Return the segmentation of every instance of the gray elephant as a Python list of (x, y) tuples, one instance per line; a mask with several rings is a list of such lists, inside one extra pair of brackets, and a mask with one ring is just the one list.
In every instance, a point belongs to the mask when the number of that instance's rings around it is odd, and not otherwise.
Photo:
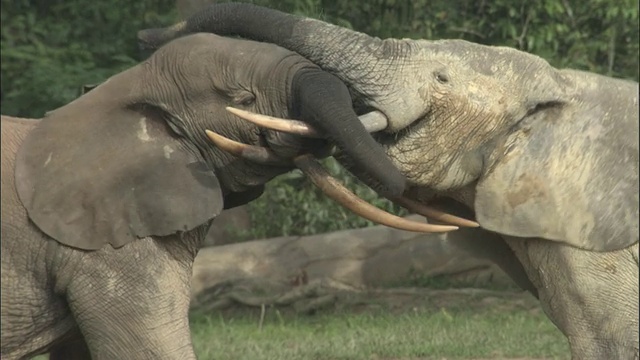
[[(538, 296), (547, 315), (567, 337), (574, 359), (638, 359), (638, 83), (579, 71), (555, 69), (539, 57), (509, 48), (484, 46), (459, 40), (382, 40), (320, 21), (246, 4), (219, 4), (210, 6), (185, 21), (168, 28), (143, 30), (138, 36), (142, 46), (151, 47), (190, 32), (212, 32), (274, 43), (296, 52), (338, 76), (349, 86), (358, 113), (374, 110), (385, 115), (389, 126), (375, 137), (408, 179), (406, 193), (426, 204), (435, 195), (452, 199), (471, 211), (485, 231), (499, 233), (510, 252), (500, 245), (494, 258), (515, 279)], [(372, 163), (378, 159), (366, 156)]]
[[(224, 209), (248, 202), (261, 194), (264, 182), (295, 167), (289, 159), (300, 153), (328, 154), (328, 143), (322, 139), (311, 139), (263, 130), (228, 113), (224, 107), (232, 105), (271, 115), (300, 118), (327, 130), (327, 138), (342, 138), (353, 129), (364, 128), (362, 142), (341, 144), (343, 152), (356, 159), (365, 153), (379, 153), (378, 166), (386, 172), (385, 189), (402, 190), (404, 179), (355, 115), (346, 86), (335, 77), (295, 53), (270, 44), (221, 37), (211, 34), (199, 34), (178, 39), (159, 49), (141, 64), (114, 76), (71, 103), (46, 114), (42, 120), (1, 117), (2, 175), (2, 251), (1, 356), (3, 360), (26, 359), (48, 351), (52, 359), (194, 359), (188, 321), (191, 267), (211, 221)], [(242, 143), (268, 146), (276, 157), (264, 158), (263, 153), (243, 154), (267, 162), (267, 166), (241, 159), (213, 146), (207, 137), (206, 128)]]

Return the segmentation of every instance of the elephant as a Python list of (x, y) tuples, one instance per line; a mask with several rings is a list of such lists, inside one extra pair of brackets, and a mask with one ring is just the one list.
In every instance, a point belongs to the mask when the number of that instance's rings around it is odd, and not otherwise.
[[(48, 352), (51, 359), (195, 359), (190, 337), (188, 315), (192, 263), (212, 221), (224, 209), (247, 203), (261, 194), (267, 181), (296, 167), (290, 158), (329, 156), (334, 144), (326, 140), (362, 127), (364, 136), (357, 144), (335, 142), (341, 152), (379, 153), (380, 157), (371, 174), (379, 179), (376, 168), (384, 170), (386, 180), (379, 182), (392, 192), (404, 186), (404, 179), (355, 113), (349, 91), (339, 79), (297, 54), (276, 45), (222, 37), (212, 34), (195, 34), (167, 43), (139, 64), (113, 76), (70, 103), (45, 114), (41, 120), (1, 116), (2, 291), (0, 356), (5, 360), (24, 359)], [(320, 138), (315, 139), (260, 129), (224, 110), (230, 105), (281, 117), (293, 117), (327, 129)], [(236, 157), (213, 145), (207, 134), (208, 129), (240, 142), (268, 147), (276, 157), (264, 158), (262, 153), (243, 154), (265, 161), (266, 165)], [(418, 223), (423, 231), (458, 228)]]
[[(141, 30), (137, 35), (142, 48), (154, 48), (168, 40), (195, 32), (217, 33), (277, 44), (300, 54), (348, 84), (356, 113), (379, 113), (387, 119), (387, 127), (373, 135), (407, 179), (405, 194), (425, 204), (434, 199), (447, 199), (461, 209), (466, 209), (482, 227), (476, 230), (497, 233), (504, 245), (492, 259), (539, 299), (547, 316), (565, 334), (574, 359), (638, 359), (638, 134), (638, 83), (573, 69), (557, 69), (538, 56), (507, 47), (481, 45), (461, 40), (381, 39), (318, 20), (248, 4), (226, 3), (212, 5), (172, 27)], [(373, 155), (363, 160), (378, 161)]]

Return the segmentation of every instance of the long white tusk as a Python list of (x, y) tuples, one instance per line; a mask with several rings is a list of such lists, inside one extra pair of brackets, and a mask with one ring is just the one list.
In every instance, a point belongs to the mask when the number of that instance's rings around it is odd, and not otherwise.
[(371, 111), (371, 112), (361, 115), (358, 117), (360, 121), (368, 132), (371, 133), (381, 131), (387, 128), (388, 124), (388, 120), (384, 114), (378, 111)]
[(268, 165), (291, 166), (291, 162), (279, 157), (268, 148), (250, 145), (238, 142), (225, 137), (209, 130), (205, 130), (206, 134), (212, 143), (219, 148), (236, 156), (258, 163)]
[(457, 230), (458, 226), (440, 225), (430, 224), (408, 220), (386, 212), (366, 202), (358, 197), (345, 187), (328, 173), (310, 154), (297, 156), (294, 160), (295, 165), (301, 169), (318, 188), (329, 197), (351, 211), (364, 218), (372, 221), (376, 223), (403, 230), (417, 232), (433, 233), (438, 232), (445, 232)]
[[(408, 220), (386, 212), (366, 202), (355, 195), (324, 170), (311, 154), (305, 154), (295, 158), (293, 163), (303, 171), (311, 180), (317, 186), (328, 196), (343, 206), (360, 216), (376, 223), (408, 231), (423, 232), (445, 232), (458, 229), (457, 226), (427, 224)], [(270, 149), (262, 147), (245, 144), (229, 139), (210, 130), (204, 130), (211, 142), (219, 148), (236, 156), (261, 164), (286, 166), (292, 163), (275, 155)], [(469, 227), (476, 227), (480, 225), (475, 222), (454, 216), (426, 206), (404, 197), (398, 197), (391, 200), (416, 213), (450, 224)]]
[(264, 128), (307, 137), (319, 138), (321, 137), (313, 127), (304, 122), (296, 120), (284, 119), (255, 113), (231, 107), (227, 107), (226, 110), (235, 115), (241, 118)]
[(402, 196), (389, 199), (412, 212), (419, 214), (431, 219), (450, 224), (463, 227), (478, 227), (481, 225), (474, 221), (459, 217), (436, 209), (420, 203), (406, 197)]
[[(243, 119), (262, 127), (269, 129), (302, 136), (314, 138), (321, 138), (322, 136), (314, 127), (302, 121), (288, 119), (284, 119), (256, 113), (231, 107), (226, 107), (227, 111)], [(387, 127), (388, 122), (385, 116), (381, 112), (373, 111), (366, 114), (359, 116), (359, 119), (368, 132), (375, 132), (383, 130)]]

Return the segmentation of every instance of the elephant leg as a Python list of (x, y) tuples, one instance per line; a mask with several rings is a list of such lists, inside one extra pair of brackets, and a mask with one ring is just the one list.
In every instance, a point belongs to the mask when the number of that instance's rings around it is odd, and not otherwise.
[(75, 337), (55, 346), (49, 353), (49, 360), (92, 360), (90, 352), (88, 347), (86, 343), (80, 334), (77, 334)]
[(118, 249), (108, 249), (83, 254), (81, 264), (67, 288), (66, 295), (69, 307), (87, 344), (93, 360), (108, 360), (119, 359), (138, 360), (195, 359), (190, 334), (188, 318), (191, 269), (194, 252), (179, 248), (180, 244), (165, 244), (171, 240), (157, 240), (142, 239)]
[(638, 301), (639, 297), (638, 282), (638, 243), (626, 249), (610, 252), (598, 252), (588, 251), (546, 240), (514, 238), (508, 237), (507, 242), (524, 266), (531, 280), (538, 290), (541, 303), (544, 310), (554, 324), (567, 336), (573, 359), (638, 359), (639, 344), (638, 317)]

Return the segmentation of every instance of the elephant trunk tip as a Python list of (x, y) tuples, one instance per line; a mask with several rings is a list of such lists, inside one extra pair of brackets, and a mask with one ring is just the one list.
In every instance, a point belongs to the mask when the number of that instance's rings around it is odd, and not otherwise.
[[(368, 146), (370, 150), (365, 153), (378, 159), (371, 162), (363, 162), (357, 160), (358, 154), (349, 156), (344, 149), (350, 146), (340, 145), (338, 140), (338, 147), (343, 149), (343, 153), (336, 154), (336, 159), (346, 168), (377, 193), (386, 198), (393, 198), (402, 196), (406, 189), (406, 178), (395, 166), (382, 150), (381, 148), (376, 148), (373, 143)], [(366, 158), (365, 154), (360, 154), (359, 158)]]

